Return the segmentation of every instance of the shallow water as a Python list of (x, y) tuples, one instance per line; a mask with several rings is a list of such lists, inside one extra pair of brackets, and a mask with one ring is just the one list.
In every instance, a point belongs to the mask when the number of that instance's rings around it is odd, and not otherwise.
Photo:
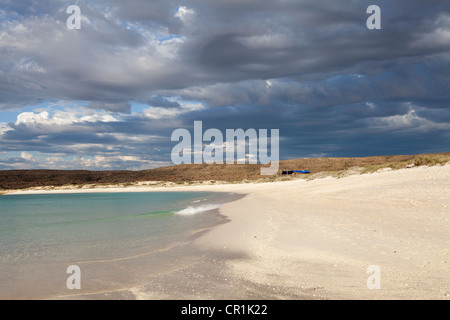
[(78, 265), (84, 271), (89, 270), (89, 274), (84, 273), (84, 288), (92, 291), (117, 289), (121, 286), (129, 285), (151, 273), (173, 267), (175, 258), (160, 254), (185, 243), (194, 235), (213, 226), (224, 222), (225, 218), (213, 210), (231, 199), (232, 195), (227, 193), (183, 192), (153, 192), (149, 193), (93, 193), (71, 194), (15, 195), (0, 196), (0, 299), (31, 298), (43, 298), (69, 294), (66, 284), (67, 275), (66, 270), (69, 265)]

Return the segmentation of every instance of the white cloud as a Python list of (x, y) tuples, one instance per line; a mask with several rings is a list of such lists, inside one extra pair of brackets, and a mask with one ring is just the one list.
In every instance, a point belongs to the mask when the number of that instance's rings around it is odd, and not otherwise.
[(34, 159), (33, 155), (27, 152), (22, 152), (21, 155), (22, 158), (27, 161), (33, 161)]
[(180, 108), (173, 108), (151, 107), (147, 108), (142, 111), (145, 117), (153, 119), (169, 118), (173, 118), (187, 112), (197, 111), (205, 109), (205, 107), (202, 103), (180, 102)]
[(143, 113), (147, 118), (156, 119), (171, 117), (175, 117), (181, 113), (181, 111), (176, 109), (170, 109), (159, 107), (151, 107), (146, 109), (145, 110), (144, 108)]
[(105, 150), (107, 146), (102, 145), (104, 144), (96, 143), (73, 143), (70, 145), (70, 149), (73, 151), (74, 151), (79, 154), (82, 153), (86, 153), (90, 150), (97, 149), (95, 150), (101, 151)]
[(436, 18), (435, 25), (435, 29), (430, 33), (423, 34), (417, 41), (413, 43), (413, 47), (433, 47), (448, 46), (450, 42), (450, 15), (441, 14), (437, 20)]
[(24, 112), (18, 115), (17, 118), (16, 125), (25, 124), (38, 124), (47, 123), (50, 121), (49, 117), (49, 113), (46, 111), (38, 113), (37, 114), (33, 112)]
[(109, 114), (100, 114), (97, 113), (85, 116), (84, 116), (79, 119), (79, 122), (117, 122), (120, 120), (118, 120), (111, 115)]
[(22, 71), (26, 71), (35, 72), (45, 73), (46, 71), (45, 69), (36, 62), (31, 59), (32, 58), (26, 57), (28, 58), (24, 58), (20, 59), (17, 65), (17, 68)]
[(397, 115), (379, 118), (376, 118), (371, 121), (371, 128), (379, 128), (383, 130), (401, 130), (420, 131), (435, 130), (437, 129), (450, 130), (450, 123), (436, 123), (424, 118), (420, 117), (412, 107), (409, 112), (405, 114), (401, 115)]
[(157, 135), (145, 134), (135, 135), (131, 135), (119, 132), (111, 132), (113, 133), (102, 134), (98, 134), (96, 135), (100, 137), (104, 135), (107, 136), (111, 136), (118, 140), (122, 142), (141, 143), (151, 143), (161, 139), (162, 137)]
[(3, 122), (0, 122), (0, 136), (4, 134), (6, 132), (12, 130), (12, 128), (10, 128), (8, 124)]
[(99, 154), (92, 156), (74, 156), (68, 157), (67, 154), (52, 154), (46, 153), (22, 151), (19, 157), (12, 154), (8, 156), (8, 152), (1, 152), (0, 165), (10, 169), (29, 169), (38, 168), (55, 169), (70, 170), (75, 169), (98, 170), (116, 170), (120, 169), (131, 170), (142, 170), (155, 168), (172, 164), (167, 161), (157, 161), (144, 159), (138, 156), (109, 155)]
[[(129, 170), (140, 170), (154, 168), (160, 166), (161, 164), (166, 165), (169, 163), (164, 162), (148, 160), (135, 156), (112, 156), (96, 155), (92, 158), (81, 157), (72, 161), (73, 165), (77, 167), (85, 168), (91, 170), (112, 170), (117, 169), (118, 163), (120, 163), (120, 166)], [(127, 164), (130, 163), (131, 165)]]
[(175, 16), (184, 22), (190, 15), (194, 14), (194, 10), (186, 7), (184, 6), (180, 6), (175, 14)]
[(48, 111), (42, 111), (37, 113), (33, 112), (24, 112), (18, 115), (15, 125), (22, 125), (31, 126), (35, 125), (58, 126), (70, 125), (72, 124), (90, 122), (117, 122), (120, 120), (114, 118), (110, 113), (91, 110), (86, 108), (81, 108), (77, 109), (69, 109), (62, 111), (57, 109), (51, 117)]
[(80, 160), (80, 165), (81, 163), (82, 167), (96, 169), (111, 169), (111, 164), (109, 164), (104, 156), (97, 156), (97, 155), (93, 158), (94, 159), (81, 157)]

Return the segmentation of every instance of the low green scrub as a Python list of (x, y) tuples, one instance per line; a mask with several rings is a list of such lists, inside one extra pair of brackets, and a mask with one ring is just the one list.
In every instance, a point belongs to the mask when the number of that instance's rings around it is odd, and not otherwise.
[(431, 155), (429, 156), (419, 156), (413, 159), (412, 162), (415, 166), (427, 166), (444, 165), (450, 161), (450, 157), (449, 156), (441, 155)]

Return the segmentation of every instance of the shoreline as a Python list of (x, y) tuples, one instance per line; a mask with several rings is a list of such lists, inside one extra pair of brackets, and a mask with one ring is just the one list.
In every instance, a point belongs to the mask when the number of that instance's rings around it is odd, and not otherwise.
[[(183, 279), (183, 274), (188, 274), (194, 279), (204, 279), (190, 284), (191, 293), (182, 295), (177, 292), (163, 294), (151, 286), (142, 285), (129, 290), (127, 296), (133, 299), (228, 299), (223, 294), (229, 293), (233, 298), (282, 299), (450, 299), (450, 225), (450, 165), (445, 166), (421, 167), (349, 176), (341, 179), (327, 178), (308, 181), (303, 179), (280, 182), (162, 187), (99, 188), (88, 191), (97, 192), (184, 192), (188, 191), (229, 192), (247, 195), (241, 199), (221, 206), (218, 211), (230, 221), (214, 227), (192, 241), (192, 246), (204, 254), (203, 258), (204, 265), (194, 262), (195, 268), (182, 270), (175, 279)], [(368, 266), (378, 266), (381, 271), (381, 288), (376, 290), (368, 289)], [(205, 282), (204, 277), (213, 274), (222, 280)], [(29, 190), (13, 194), (38, 194), (43, 190)], [(74, 190), (50, 190), (42, 193), (70, 193)], [(222, 294), (206, 290), (205, 286), (221, 288)]]
[[(157, 222), (166, 218), (156, 217), (147, 221), (147, 228), (141, 230), (138, 242), (133, 240), (134, 234), (130, 239), (130, 233), (125, 230), (109, 240), (113, 245), (103, 246), (101, 238), (97, 247), (97, 241), (86, 242), (85, 238), (76, 237), (75, 243), (81, 245), (76, 247), (68, 242), (68, 246), (56, 247), (55, 255), (48, 259), (44, 247), (36, 249), (32, 255), (41, 255), (44, 259), (24, 259), (18, 266), (14, 261), (7, 258), (10, 251), (13, 256), (16, 250), (7, 251), (5, 261), (4, 250), (0, 256), (1, 273), (0, 278), (2, 285), (0, 296), (6, 299), (37, 299), (41, 300), (70, 299), (113, 299), (114, 297), (122, 299), (133, 299), (132, 289), (143, 284), (161, 285), (159, 280), (165, 274), (170, 274), (187, 267), (199, 258), (203, 260), (202, 253), (191, 244), (197, 238), (210, 229), (229, 220), (219, 212), (215, 205), (226, 203), (240, 199), (241, 195), (225, 193), (200, 193), (179, 195), (187, 199), (178, 204), (172, 214), (176, 232), (171, 231), (171, 224)], [(65, 286), (67, 278), (65, 271), (68, 265), (74, 264), (81, 268), (82, 290), (68, 290)], [(132, 227), (128, 230), (136, 230), (133, 224), (120, 224), (117, 228)], [(154, 193), (152, 198), (166, 197), (166, 193)], [(64, 253), (73, 250), (75, 252), (64, 258)], [(163, 230), (159, 236), (155, 236), (154, 230)], [(156, 229), (150, 225), (152, 221), (161, 228)], [(106, 227), (110, 230), (115, 230), (115, 225)], [(116, 198), (115, 194), (109, 194), (110, 199)], [(148, 196), (144, 194), (138, 198), (147, 198)], [(177, 213), (186, 208), (186, 213)], [(84, 240), (89, 246), (83, 247)], [(18, 206), (23, 201), (19, 198)], [(200, 210), (192, 212), (192, 208)], [(89, 228), (94, 232), (98, 229)], [(141, 216), (137, 214), (130, 217)], [(133, 213), (132, 209), (127, 211)]]

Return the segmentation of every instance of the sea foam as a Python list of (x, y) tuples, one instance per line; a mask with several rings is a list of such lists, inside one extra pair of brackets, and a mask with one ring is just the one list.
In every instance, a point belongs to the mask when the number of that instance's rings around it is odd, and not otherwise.
[(222, 205), (218, 204), (206, 204), (208, 205), (204, 205), (196, 207), (190, 206), (177, 212), (176, 213), (176, 214), (183, 215), (193, 215), (197, 213), (211, 210), (219, 208)]

